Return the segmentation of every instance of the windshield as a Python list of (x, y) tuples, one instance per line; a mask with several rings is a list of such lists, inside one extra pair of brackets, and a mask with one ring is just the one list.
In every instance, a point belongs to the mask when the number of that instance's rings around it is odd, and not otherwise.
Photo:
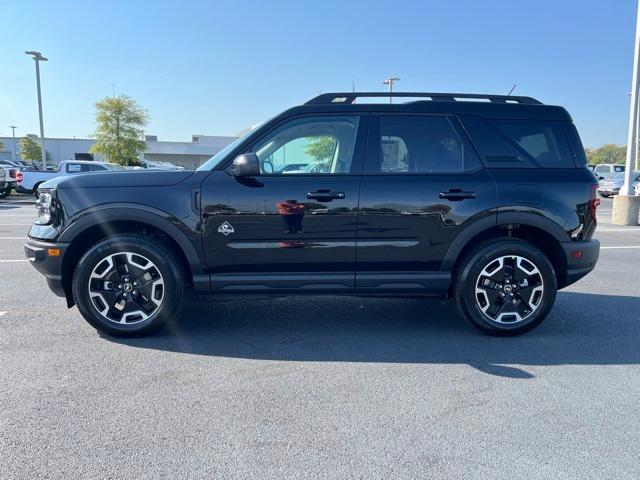
[(206, 171), (211, 170), (217, 166), (227, 155), (254, 132), (257, 128), (261, 126), (265, 122), (261, 122), (254, 125), (246, 132), (231, 143), (225, 147), (195, 170), (199, 171)]

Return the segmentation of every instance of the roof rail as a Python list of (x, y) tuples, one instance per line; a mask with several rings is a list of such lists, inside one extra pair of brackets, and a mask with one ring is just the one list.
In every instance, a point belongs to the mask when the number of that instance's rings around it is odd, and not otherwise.
[(305, 103), (305, 105), (347, 104), (353, 104), (357, 98), (374, 97), (384, 98), (395, 97), (429, 98), (433, 101), (456, 101), (469, 99), (486, 100), (493, 103), (543, 104), (541, 102), (531, 97), (521, 96), (482, 94), (444, 93), (422, 92), (347, 92), (343, 93), (325, 93), (313, 98)]

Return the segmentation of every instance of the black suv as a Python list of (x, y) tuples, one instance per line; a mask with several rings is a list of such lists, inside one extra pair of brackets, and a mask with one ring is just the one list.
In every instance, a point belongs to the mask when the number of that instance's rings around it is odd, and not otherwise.
[[(50, 288), (77, 308), (90, 324), (107, 334), (125, 336), (146, 334), (175, 317), (187, 287), (199, 294), (339, 294), (373, 296), (452, 296), (463, 317), (485, 332), (502, 335), (520, 334), (543, 322), (555, 301), (556, 291), (580, 279), (594, 268), (599, 252), (599, 241), (591, 239), (596, 227), (597, 181), (588, 167), (583, 147), (569, 114), (561, 107), (544, 105), (530, 97), (431, 93), (325, 93), (260, 125), (222, 150), (196, 171), (131, 171), (67, 177), (42, 184), (37, 217), (24, 250), (34, 266), (46, 276)], [(405, 103), (390, 103), (394, 97), (404, 97)]]

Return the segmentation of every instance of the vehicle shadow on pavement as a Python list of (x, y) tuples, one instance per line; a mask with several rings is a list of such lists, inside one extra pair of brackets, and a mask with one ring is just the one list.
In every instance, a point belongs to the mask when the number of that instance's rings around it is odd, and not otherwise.
[(581, 365), (640, 364), (640, 351), (637, 340), (640, 336), (640, 298), (622, 296), (560, 292), (552, 313), (541, 326), (525, 335), (513, 338), (497, 338), (484, 335), (467, 326), (452, 305), (444, 306), (437, 300), (421, 299), (370, 299), (343, 297), (230, 298), (202, 303), (187, 303), (182, 309), (176, 322), (150, 337), (129, 339), (106, 337), (111, 341), (135, 347), (210, 356), (285, 361), (468, 364), (487, 374), (515, 378), (534, 378), (534, 374), (520, 367), (559, 365)]

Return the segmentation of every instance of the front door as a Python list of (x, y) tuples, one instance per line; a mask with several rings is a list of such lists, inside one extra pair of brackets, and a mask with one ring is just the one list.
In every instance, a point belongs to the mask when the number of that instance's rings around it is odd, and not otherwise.
[(213, 290), (218, 291), (348, 291), (354, 288), (355, 241), (357, 230), (357, 212), (367, 119), (356, 115), (333, 115), (329, 116), (302, 116), (281, 122), (247, 150), (257, 154), (261, 165), (261, 176), (245, 179), (233, 177), (226, 171), (215, 171), (203, 182), (201, 196), (204, 246)]
[(383, 291), (387, 290), (420, 291), (446, 290), (450, 282), (449, 273), (439, 271), (443, 260), (455, 237), (472, 221), (486, 215), (495, 216), (496, 194), (494, 180), (483, 168), (455, 117), (439, 115), (371, 115), (366, 164), (361, 186), (357, 254), (356, 287), (360, 290)]

